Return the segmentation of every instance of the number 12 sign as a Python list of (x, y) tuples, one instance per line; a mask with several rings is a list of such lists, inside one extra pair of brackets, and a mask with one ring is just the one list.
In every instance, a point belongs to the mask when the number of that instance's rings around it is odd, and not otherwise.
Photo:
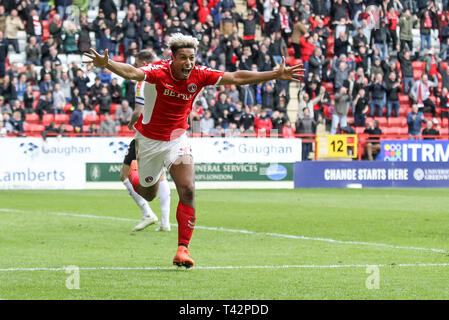
[(342, 158), (357, 158), (357, 135), (321, 135), (317, 137), (317, 157)]

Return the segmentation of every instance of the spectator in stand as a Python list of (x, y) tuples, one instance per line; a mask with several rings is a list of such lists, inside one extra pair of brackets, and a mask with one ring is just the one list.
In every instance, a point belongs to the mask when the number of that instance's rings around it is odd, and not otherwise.
[(269, 136), (271, 129), (272, 131), (273, 125), (271, 119), (267, 114), (266, 110), (262, 110), (260, 114), (255, 117), (254, 122), (254, 126), (257, 136)]
[(24, 133), (24, 130), (23, 125), (24, 121), (21, 115), (20, 111), (14, 111), (11, 120), (10, 118), (10, 122), (12, 126), (12, 132), (15, 134), (19, 134)]
[(51, 113), (53, 109), (53, 104), (52, 91), (47, 91), (39, 100), (39, 101), (36, 107), (36, 112), (39, 116), (42, 121), (42, 119), (44, 114)]
[(126, 17), (122, 22), (122, 30), (124, 38), (123, 40), (125, 53), (126, 51), (127, 53), (129, 47), (132, 42), (136, 42), (138, 38), (139, 27), (138, 26), (138, 17), (132, 11), (128, 9), (126, 16)]
[(0, 31), (0, 78), (3, 78), (5, 74), (6, 63), (6, 59), (8, 54), (7, 50), (7, 44), (4, 38), (3, 37), (3, 32)]
[(20, 78), (14, 78), (13, 81), (14, 86), (16, 91), (17, 97), (17, 99), (23, 102), (24, 95), (26, 91), (27, 83), (26, 79), (26, 75), (25, 73), (21, 73), (19, 77)]
[[(439, 125), (436, 130), (433, 127), (433, 122), (431, 121), (427, 121), (426, 124), (426, 128), (423, 129), (421, 134), (422, 134), (424, 140), (434, 140), (436, 136), (439, 136), (440, 134), (439, 129), (440, 131)], [(427, 138), (426, 137), (426, 136), (431, 136)]]
[(66, 20), (63, 27), (62, 34), (64, 36), (63, 45), (63, 49), (64, 53), (69, 54), (79, 53), (78, 52), (78, 47), (76, 43), (77, 40), (76, 40), (80, 33), (80, 27), (78, 26), (73, 22), (69, 20)]
[(17, 93), (15, 87), (11, 82), (10, 77), (9, 75), (5, 75), (3, 79), (3, 83), (0, 87), (0, 93), (4, 98), (5, 103), (12, 105), (15, 99), (16, 100), (17, 98)]
[(117, 108), (115, 117), (117, 124), (122, 126), (127, 125), (131, 119), (131, 118), (133, 111), (129, 106), (129, 104), (127, 100), (122, 100), (121, 105)]
[(18, 13), (16, 9), (12, 9), (14, 10), (11, 10), (10, 14), (6, 19), (6, 25), (5, 32), (6, 42), (9, 48), (10, 43), (13, 47), (16, 53), (20, 53), (18, 41), (18, 31), (24, 29), (24, 25), (22, 21), (18, 15)]
[(36, 38), (33, 36), (31, 36), (28, 43), (25, 48), (26, 56), (26, 64), (28, 64), (32, 63), (35, 65), (40, 66), (41, 64), (40, 58), (41, 56), (41, 50), (40, 46), (37, 42)]
[(323, 75), (326, 70), (325, 66), (327, 65), (326, 60), (320, 48), (315, 48), (314, 53), (309, 58), (309, 71), (313, 76), (317, 76), (321, 79), (323, 79)]
[(362, 87), (357, 93), (355, 98), (353, 102), (354, 108), (354, 126), (357, 127), (365, 127), (366, 125), (366, 116), (368, 112), (369, 108), (369, 103), (367, 98), (365, 89)]
[[(351, 71), (351, 67), (346, 63), (346, 58), (342, 59), (340, 57), (340, 62), (335, 56), (334, 59), (334, 65), (332, 70), (334, 79), (334, 87), (335, 91), (339, 91), (339, 89), (343, 86), (344, 80), (347, 80), (349, 76), (349, 72)], [(343, 57), (345, 57), (344, 54)]]
[(388, 79), (386, 81), (387, 105), (387, 117), (389, 118), (392, 114), (392, 112), (393, 108), (395, 112), (395, 116), (398, 117), (399, 115), (399, 110), (400, 106), (399, 99), (399, 94), (401, 91), (401, 84), (400, 80), (396, 78), (396, 72), (392, 72), (388, 75)]
[(325, 92), (325, 88), (321, 86), (320, 90), (320, 94), (316, 97), (314, 99), (310, 99), (310, 95), (306, 92), (300, 91), (298, 93), (298, 116), (301, 120), (303, 117), (303, 112), (304, 108), (308, 108), (309, 110), (309, 114), (313, 119), (314, 117), (314, 106), (322, 100), (324, 96)]
[(385, 106), (384, 100), (386, 92), (386, 88), (384, 83), (382, 74), (379, 73), (375, 75), (375, 80), (369, 85), (369, 89), (371, 94), (371, 98), (369, 102), (370, 106), (370, 117), (374, 117), (375, 112), (377, 109), (377, 116), (382, 117), (383, 113), (383, 110)]
[(341, 129), (347, 127), (347, 116), (349, 109), (349, 103), (351, 100), (349, 89), (345, 85), (341, 87), (339, 92), (335, 95), (334, 99), (335, 101), (334, 110), (332, 114), (331, 134), (336, 134), (339, 123)]
[(36, 9), (32, 9), (29, 14), (27, 18), (26, 31), (29, 36), (35, 36), (37, 40), (38, 43), (42, 43), (43, 28), (42, 25), (42, 13), (40, 17), (37, 10)]
[(74, 86), (78, 88), (80, 97), (83, 97), (88, 94), (88, 90), (87, 83), (90, 81), (81, 69), (77, 69), (76, 73), (76, 77), (73, 80)]
[(76, 110), (72, 112), (71, 116), (70, 117), (69, 124), (73, 126), (74, 128), (74, 132), (77, 133), (82, 133), (83, 131), (83, 123), (84, 125), (83, 116), (84, 105), (81, 101), (77, 106)]
[[(366, 148), (368, 159), (368, 160), (373, 161), (374, 159), (374, 155), (376, 155), (380, 150), (381, 146), (380, 141), (380, 137), (369, 137), (369, 139)], [(380, 136), (382, 133), (381, 129), (379, 127), (379, 122), (376, 120), (369, 122), (369, 127), (365, 129), (364, 133), (370, 135)]]
[(449, 91), (449, 65), (445, 66), (447, 67), (443, 69), (442, 65), (441, 64), (442, 60), (440, 57), (438, 65), (438, 70), (441, 75), (442, 81), (441, 80), (443, 89), (444, 88), (447, 88)]
[(69, 78), (67, 72), (62, 72), (61, 77), (58, 82), (60, 85), (61, 90), (63, 93), (67, 102), (70, 102), (71, 98), (71, 85), (72, 83)]
[(112, 101), (112, 99), (108, 91), (107, 87), (103, 87), (101, 90), (101, 94), (98, 100), (99, 106), (99, 114), (102, 114), (109, 113), (110, 108)]
[(91, 47), (91, 43), (90, 32), (96, 31), (95, 30), (93, 24), (88, 22), (86, 14), (82, 14), (80, 20), (80, 32), (78, 40), (78, 49), (80, 53), (89, 52), (89, 48)]
[(6, 28), (6, 19), (8, 15), (5, 12), (5, 7), (2, 5), (0, 5), (0, 31), (4, 33)]
[(89, 89), (89, 95), (91, 102), (91, 104), (96, 105), (99, 103), (99, 99), (101, 95), (101, 91), (103, 87), (102, 83), (101, 85), (101, 80), (99, 76), (96, 76), (94, 85), (92, 85)]
[(404, 88), (404, 94), (408, 94), (410, 89), (413, 87), (414, 83), (414, 70), (412, 64), (412, 60), (410, 54), (412, 53), (408, 50), (406, 50), (406, 51), (398, 53), (398, 58), (400, 63), (402, 75), (402, 79)]
[(117, 133), (115, 120), (114, 122), (108, 112), (107, 112), (105, 113), (104, 114), (105, 118), (104, 119), (100, 124), (99, 134), (115, 134)]
[(62, 20), (69, 16), (70, 12), (70, 8), (72, 4), (72, 0), (56, 0), (55, 2), (58, 13), (58, 14)]
[(241, 115), (240, 124), (241, 129), (239, 129), (243, 132), (247, 132), (250, 131), (254, 132), (255, 115), (252, 112), (250, 107), (249, 106), (245, 106), (244, 113)]
[(442, 91), (440, 97), (440, 105), (441, 115), (441, 119), (448, 118), (449, 118), (449, 92), (448, 88), (444, 87), (443, 86)]
[(122, 88), (118, 83), (118, 82), (117, 78), (112, 78), (111, 83), (108, 84), (108, 90), (110, 94), (112, 99), (112, 103), (119, 104), (121, 103), (122, 99)]
[(347, 55), (348, 53), (348, 45), (349, 47), (348, 37), (346, 33), (341, 31), (339, 34), (339, 37), (335, 40), (334, 49), (334, 54), (337, 56), (339, 56), (343, 54)]
[(32, 86), (29, 82), (26, 87), (26, 90), (23, 96), (24, 108), (26, 113), (33, 113), (34, 111), (33, 106), (35, 98), (34, 100), (34, 98)]
[(390, 34), (386, 26), (385, 21), (386, 20), (381, 19), (379, 28), (374, 30), (373, 35), (373, 45), (378, 49), (380, 54), (380, 58), (382, 61), (385, 60), (388, 55), (388, 44), (390, 41)]
[[(306, 107), (302, 109), (303, 117), (301, 118), (298, 117), (296, 123), (296, 129), (295, 134), (302, 135), (306, 134), (308, 135), (315, 134), (316, 130), (316, 124), (315, 120), (311, 117), (309, 108)], [(302, 142), (302, 160), (306, 162), (309, 158), (309, 155), (312, 150), (312, 142)], [(310, 139), (313, 137), (303, 137), (303, 139)]]
[(304, 74), (304, 78), (307, 78), (308, 72), (308, 68), (310, 56), (312, 55), (315, 49), (315, 46), (313, 42), (313, 36), (312, 36), (308, 33), (307, 33), (302, 37), (300, 38), (301, 52), (301, 56), (303, 61), (304, 69), (306, 70)]
[(53, 110), (54, 114), (64, 114), (64, 108), (66, 104), (66, 100), (63, 92), (61, 91), (59, 83), (54, 84), (53, 101)]
[(49, 32), (52, 37), (55, 41), (57, 50), (60, 51), (62, 50), (62, 42), (63, 44), (62, 37), (62, 28), (63, 26), (61, 16), (60, 14), (54, 14), (53, 16), (53, 20), (49, 25)]
[(417, 104), (420, 109), (423, 113), (426, 109), (430, 109), (433, 117), (434, 121), (436, 121), (436, 113), (435, 104), (430, 98), (430, 87), (435, 87), (439, 84), (435, 81), (430, 81), (427, 74), (423, 72), (421, 79), (417, 80), (411, 90), (410, 95), (415, 103)]
[[(393, 50), (395, 50), (399, 51), (400, 49), (397, 33), (397, 29), (399, 20), (399, 14), (397, 10), (396, 12), (395, 6), (391, 6), (388, 10), (387, 15), (386, 13), (386, 18), (388, 26), (388, 30), (390, 34), (390, 38), (392, 41), (392, 46)], [(400, 4), (399, 0), (397, 3)]]
[(206, 110), (204, 114), (204, 116), (200, 121), (200, 123), (201, 133), (205, 134), (209, 134), (214, 133), (215, 123), (211, 113), (209, 110)]
[(398, 25), (400, 29), (400, 36), (399, 34), (400, 42), (400, 51), (402, 52), (406, 49), (410, 51), (414, 50), (413, 43), (413, 35), (412, 30), (419, 22), (418, 18), (414, 15), (413, 17), (411, 14), (410, 9), (406, 9), (402, 14), (400, 19)]
[(48, 91), (53, 91), (55, 83), (53, 81), (50, 74), (48, 73), (46, 74), (44, 74), (43, 81), (40, 82), (39, 88), (42, 99)]
[(421, 124), (427, 122), (425, 118), (423, 113), (419, 111), (419, 106), (415, 102), (412, 106), (412, 112), (410, 112), (407, 116), (408, 132), (409, 136), (420, 136), (421, 128)]
[(282, 137), (285, 138), (295, 138), (295, 128), (292, 123), (288, 120), (287, 120), (285, 124), (282, 128)]
[(308, 31), (308, 26), (306, 22), (306, 19), (299, 20), (299, 15), (296, 15), (294, 19), (295, 21), (291, 38), (291, 42), (293, 46), (295, 53), (295, 58), (297, 59), (301, 58), (301, 54), (302, 50), (301, 47), (300, 40)]
[(282, 135), (284, 125), (285, 125), (288, 120), (285, 114), (281, 113), (278, 111), (274, 111), (272, 114), (271, 118), (272, 126), (271, 134), (274, 136), (276, 136), (277, 134), (278, 137)]
[(47, 140), (47, 136), (50, 135), (50, 137), (53, 137), (61, 134), (60, 129), (56, 126), (56, 122), (54, 121), (53, 121), (47, 126), (46, 126), (44, 131), (42, 131), (42, 137), (44, 140), (45, 141)]
[(434, 27), (433, 23), (437, 21), (435, 9), (433, 5), (433, 2), (429, 1), (427, 7), (419, 12), (418, 16), (420, 19), (420, 35), (421, 39), (420, 46), (421, 53), (425, 47), (424, 43), (426, 43), (426, 48), (429, 49), (431, 48), (431, 31)]

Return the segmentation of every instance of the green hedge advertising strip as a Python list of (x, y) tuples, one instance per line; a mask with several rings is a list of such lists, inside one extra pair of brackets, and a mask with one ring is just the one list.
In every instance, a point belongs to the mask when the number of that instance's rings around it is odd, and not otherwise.
[[(293, 163), (281, 163), (277, 164), (257, 163), (199, 163), (195, 165), (196, 174), (195, 175), (196, 181), (284, 181), (293, 181)], [(86, 163), (86, 182), (100, 182), (119, 181), (121, 167), (122, 163)]]

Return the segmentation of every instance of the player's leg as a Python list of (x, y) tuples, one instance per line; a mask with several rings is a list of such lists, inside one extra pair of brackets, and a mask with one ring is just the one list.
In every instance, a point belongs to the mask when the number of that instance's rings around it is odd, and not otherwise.
[(160, 202), (160, 206), (162, 214), (161, 215), (161, 221), (160, 226), (155, 230), (160, 231), (170, 231), (171, 229), (169, 220), (170, 210), (170, 188), (167, 180), (166, 173), (165, 170), (159, 181), (158, 191), (158, 195)]
[(132, 168), (133, 163), (135, 165), (136, 154), (135, 147), (135, 140), (133, 139), (130, 144), (127, 155), (125, 156), (120, 175), (120, 179), (124, 184), (128, 191), (130, 195), (141, 209), (142, 211), (142, 218), (140, 222), (132, 231), (138, 231), (142, 230), (149, 225), (154, 224), (158, 220), (156, 216), (145, 199), (136, 192), (130, 180), (130, 176), (137, 175), (137, 168)]
[(191, 155), (183, 155), (170, 166), (170, 174), (175, 184), (180, 199), (177, 208), (177, 212), (176, 216), (178, 224), (178, 250), (174, 258), (173, 262), (175, 265), (182, 266), (189, 268), (193, 266), (194, 262), (190, 257), (188, 248), (193, 232), (196, 218), (195, 216), (194, 193), (194, 170), (193, 161)]

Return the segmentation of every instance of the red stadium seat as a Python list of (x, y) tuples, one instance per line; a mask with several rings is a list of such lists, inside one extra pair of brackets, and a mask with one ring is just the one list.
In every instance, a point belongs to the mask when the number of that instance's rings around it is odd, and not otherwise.
[(122, 125), (119, 132), (122, 134), (131, 134), (135, 131), (133, 130), (129, 130), (128, 126), (124, 125), (123, 127)]
[(42, 132), (45, 128), (43, 125), (39, 124), (30, 124), (25, 126), (24, 127), (24, 131), (29, 132), (33, 134)]
[(87, 124), (95, 123), (99, 123), (99, 119), (98, 115), (86, 115), (86, 117), (84, 119), (84, 123)]
[(400, 93), (399, 98), (399, 100), (400, 104), (407, 103), (408, 105), (409, 101), (409, 97), (406, 95), (401, 95)]
[(399, 134), (402, 135), (408, 135), (408, 127), (400, 127), (399, 130)]
[(443, 118), (442, 121), (442, 128), (448, 128), (449, 124), (449, 119), (447, 118)]
[(382, 127), (386, 127), (388, 122), (386, 117), (376, 117), (375, 121), (376, 119), (379, 123), (379, 126)]
[(426, 63), (422, 61), (412, 61), (412, 66), (414, 70), (419, 70), (423, 72), (424, 72), (426, 65)]
[(356, 134), (363, 134), (365, 130), (365, 128), (363, 127), (357, 127), (355, 128)]
[(26, 114), (25, 118), (25, 122), (26, 122), (30, 124), (36, 124), (40, 122), (40, 120), (39, 115), (35, 113), (30, 113), (32, 114)]
[(110, 109), (110, 111), (109, 111), (111, 115), (115, 115), (117, 109), (120, 105), (121, 104), (112, 103)]
[(63, 109), (64, 112), (67, 113), (71, 112), (72, 110), (72, 104), (71, 104), (67, 102)]
[(399, 116), (402, 117), (406, 117), (406, 116), (409, 112), (409, 108), (411, 108), (407, 105), (401, 105), (399, 111)]
[(55, 122), (58, 124), (63, 123), (67, 123), (69, 121), (70, 117), (68, 114), (56, 114), (55, 117)]
[(42, 120), (42, 124), (45, 126), (51, 125), (49, 124), (54, 121), (54, 114), (44, 114)]
[(414, 80), (416, 80), (420, 78), (423, 72), (422, 70), (414, 70), (413, 74)]
[(322, 84), (326, 89), (327, 93), (330, 94), (334, 92), (334, 87), (332, 82), (322, 82)]
[(388, 120), (388, 126), (391, 127), (405, 127), (407, 126), (407, 122), (406, 118), (402, 117), (390, 117)]
[(65, 125), (66, 131), (70, 132), (70, 133), (74, 131), (74, 127), (72, 125), (68, 124)]

